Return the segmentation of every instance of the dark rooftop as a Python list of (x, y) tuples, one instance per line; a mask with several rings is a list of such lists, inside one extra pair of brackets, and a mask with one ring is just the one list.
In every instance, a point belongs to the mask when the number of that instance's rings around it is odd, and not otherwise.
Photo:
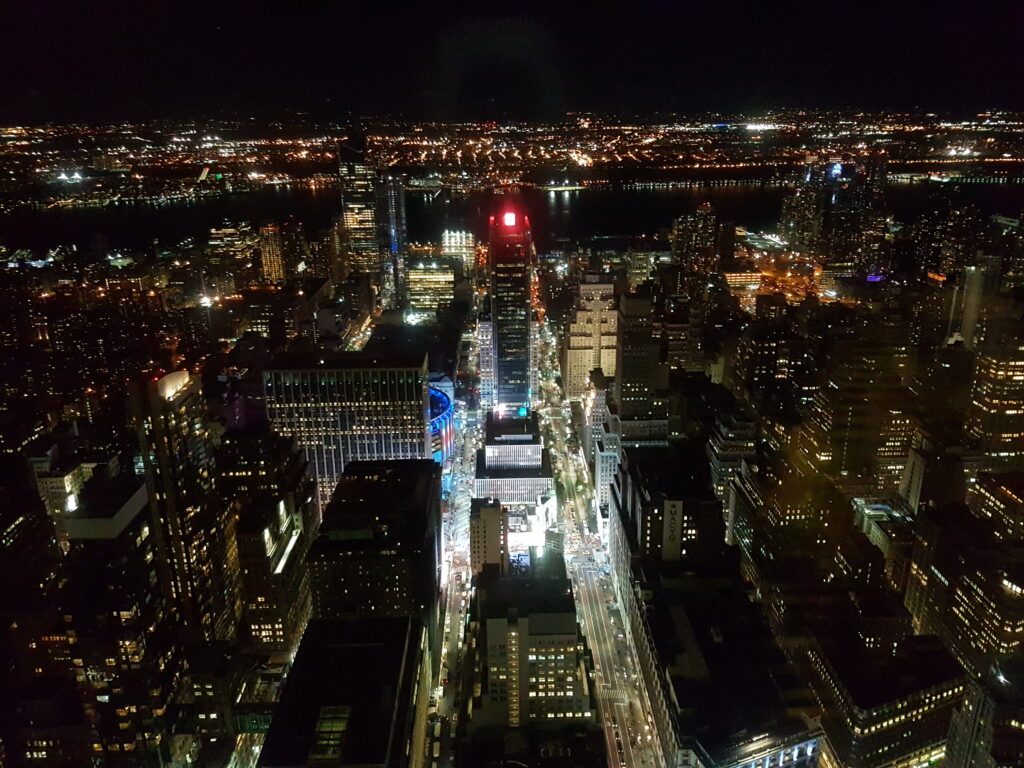
[(262, 768), (289, 768), (313, 764), (339, 766), (397, 766), (405, 764), (405, 748), (412, 712), (409, 706), (415, 680), (421, 625), (418, 619), (392, 618), (355, 621), (316, 621), (308, 626), (272, 721), (258, 765)]
[(287, 351), (275, 356), (267, 366), (267, 370), (342, 370), (365, 369), (422, 369), (426, 363), (426, 354), (422, 351), (413, 351), (392, 350), (376, 354), (365, 352), (329, 352)]
[(698, 445), (687, 442), (673, 445), (669, 447), (643, 447), (626, 449), (629, 464), (647, 481), (648, 486), (652, 492), (659, 492), (669, 499), (700, 498), (713, 498), (707, 459), (702, 448)]
[(850, 630), (839, 630), (834, 633), (816, 636), (823, 652), (856, 706), (863, 710), (873, 709), (908, 696), (914, 693), (964, 676), (964, 669), (944, 647), (937, 637), (924, 635), (904, 637), (897, 646), (895, 655), (870, 652)]
[(575, 604), (570, 583), (566, 577), (563, 566), (560, 576), (557, 569), (533, 568), (530, 576), (502, 576), (495, 566), (486, 566), (476, 580), (477, 599), (481, 616), (490, 618), (507, 616), (513, 610), (522, 616), (534, 616), (540, 614), (572, 614), (572, 624), (575, 625)]

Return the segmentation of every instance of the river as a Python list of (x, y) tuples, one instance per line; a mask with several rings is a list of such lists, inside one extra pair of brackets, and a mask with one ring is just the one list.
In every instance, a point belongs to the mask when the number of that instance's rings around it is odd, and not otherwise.
[[(34, 211), (26, 210), (0, 217), (0, 244), (12, 249), (27, 248), (40, 252), (62, 243), (87, 248), (101, 235), (111, 248), (129, 251), (147, 247), (155, 239), (162, 245), (172, 245), (192, 236), (202, 241), (209, 229), (227, 220), (260, 222), (291, 217), (303, 222), (311, 235), (328, 227), (339, 206), (338, 190), (297, 187), (268, 187), (259, 191), (185, 203)], [(746, 185), (663, 189), (600, 188), (552, 193), (534, 189), (524, 190), (523, 198), (539, 248), (553, 247), (559, 239), (652, 233), (669, 225), (673, 217), (693, 210), (702, 202), (711, 201), (722, 220), (729, 220), (753, 230), (769, 229), (777, 222), (784, 189), (779, 186), (751, 184)], [(998, 213), (1016, 218), (1024, 209), (1024, 184), (964, 184), (915, 182), (891, 185), (886, 196), (896, 219), (908, 222), (932, 206), (932, 195), (947, 194), (958, 204), (974, 203), (986, 214)], [(480, 237), (486, 234), (486, 220), (492, 204), (491, 194), (481, 193), (454, 199), (410, 193), (407, 197), (408, 235), (413, 242), (437, 241), (443, 228), (471, 227)]]

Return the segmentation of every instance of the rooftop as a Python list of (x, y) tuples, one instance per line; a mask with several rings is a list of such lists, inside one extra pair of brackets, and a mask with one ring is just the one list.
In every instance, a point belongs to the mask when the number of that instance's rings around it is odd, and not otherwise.
[(426, 354), (421, 351), (395, 351), (376, 354), (364, 352), (330, 352), (288, 351), (275, 356), (267, 366), (267, 370), (349, 370), (372, 369), (423, 369), (426, 365)]
[(392, 618), (337, 622), (319, 620), (308, 625), (274, 716), (258, 764), (261, 768), (289, 768), (313, 764), (339, 766), (405, 766), (405, 749), (412, 713), (409, 706), (416, 677), (421, 624), (417, 619)]

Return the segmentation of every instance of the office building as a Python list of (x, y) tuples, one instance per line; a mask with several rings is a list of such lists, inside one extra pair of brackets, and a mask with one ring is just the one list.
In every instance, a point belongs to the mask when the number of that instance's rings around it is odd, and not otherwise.
[(724, 504), (727, 500), (730, 483), (733, 478), (738, 476), (742, 460), (753, 460), (756, 454), (756, 441), (757, 431), (755, 423), (740, 415), (726, 413), (719, 416), (712, 434), (708, 442), (707, 453), (710, 464), (712, 487), (716, 497)]
[(563, 560), (550, 553), (543, 558), (538, 549), (531, 551), (531, 572), (525, 576), (502, 576), (496, 568), (488, 567), (475, 579), (475, 597), (470, 616), (470, 632), (475, 634), (479, 694), (474, 700), (470, 730), (493, 727), (515, 728), (560, 727), (594, 721), (597, 715), (596, 693), (590, 686), (587, 653), (584, 640), (578, 626), (571, 584), (566, 576)]
[(413, 315), (429, 319), (435, 319), (440, 308), (450, 306), (454, 300), (455, 282), (455, 269), (444, 262), (430, 261), (421, 261), (409, 266), (407, 274), (407, 298), (408, 312)]
[(71, 651), (75, 680), (90, 724), (96, 735), (96, 752), (106, 765), (142, 766), (159, 764), (161, 751), (167, 751), (173, 724), (170, 708), (182, 681), (184, 658), (179, 639), (177, 614), (165, 591), (145, 480), (115, 463), (102, 467), (80, 492), (80, 504), (65, 519), (69, 548), (63, 572), (67, 579), (62, 599), (64, 612), (76, 639)]
[(319, 533), (310, 553), (315, 618), (348, 618), (364, 616), (418, 616), (431, 628), (437, 608), (440, 585), (440, 467), (429, 459), (400, 461), (359, 461), (348, 464), (324, 513)]
[(1003, 540), (1024, 540), (1024, 472), (1000, 473), (991, 473), (983, 472), (978, 475), (976, 481), (969, 488), (968, 503), (976, 516), (991, 521), (996, 539)]
[(311, 614), (311, 598), (307, 559), (319, 522), (315, 483), (308, 470), (308, 463), (294, 441), (266, 428), (258, 426), (244, 430), (232, 430), (225, 434), (217, 454), (217, 491), (225, 504), (234, 505), (239, 519), (236, 535), (241, 576), (240, 585), (242, 608), (240, 634), (250, 651), (259, 654), (294, 653)]
[(507, 573), (509, 564), (508, 533), (508, 524), (507, 513), (498, 500), (473, 498), (471, 504), (469, 527), (470, 541), (470, 565), (474, 575), (478, 574), (488, 565), (497, 567), (502, 574)]
[(65, 516), (74, 513), (78, 506), (82, 489), (100, 463), (95, 453), (89, 451), (84, 455), (78, 451), (62, 446), (59, 441), (49, 442), (48, 447), (33, 451), (29, 461), (33, 469), (40, 495), (53, 522), (58, 543), (66, 552), (68, 544), (64, 521)]
[(963, 703), (954, 716), (949, 735), (945, 766), (952, 768), (1009, 768), (1024, 764), (1024, 729), (1020, 728), (1024, 720), (1024, 658), (1018, 652), (995, 665), (980, 679), (969, 682)]
[(346, 260), (349, 271), (367, 274), (376, 287), (382, 284), (384, 260), (381, 253), (378, 229), (377, 174), (366, 158), (366, 137), (355, 133), (341, 141), (339, 148), (339, 176), (342, 206), (342, 222)]
[(199, 378), (185, 370), (162, 375), (153, 375), (138, 381), (131, 394), (131, 411), (140, 446), (154, 522), (158, 553), (169, 572), (170, 595), (181, 612), (190, 639), (231, 641), (235, 638), (240, 608), (238, 589), (238, 560), (234, 535), (237, 518), (232, 507), (220, 503), (214, 496), (214, 427), (206, 420), (206, 405), (202, 398)]
[(656, 385), (660, 377), (657, 345), (653, 335), (653, 306), (651, 292), (645, 287), (634, 293), (622, 294), (619, 299), (618, 338), (616, 365), (614, 415), (618, 419), (616, 430), (620, 433), (623, 445), (663, 445), (667, 439), (668, 430), (666, 402), (656, 396)]
[(259, 234), (260, 268), (261, 282), (270, 285), (277, 285), (283, 283), (285, 279), (283, 245), (280, 227), (275, 223), (267, 223), (260, 227)]
[(856, 337), (839, 345), (829, 367), (827, 378), (815, 395), (805, 427), (803, 449), (805, 458), (815, 470), (828, 472), (835, 476), (873, 477), (879, 469), (895, 488), (902, 474), (913, 433), (912, 425), (906, 414), (908, 394), (902, 384), (907, 358), (907, 347), (903, 326), (895, 318), (884, 318), (862, 329)]
[(587, 275), (578, 287), (575, 305), (567, 321), (562, 350), (562, 383), (565, 396), (570, 399), (579, 399), (588, 388), (591, 371), (600, 367), (606, 376), (615, 377), (618, 331), (617, 327), (618, 315), (613, 284), (600, 282), (597, 276)]
[(953, 713), (962, 700), (967, 680), (962, 668), (934, 636), (907, 636), (900, 641), (894, 654), (888, 650), (870, 651), (850, 628), (817, 631), (808, 653), (809, 662), (816, 677), (815, 688), (826, 709), (822, 722), (826, 734), (819, 765), (851, 768), (885, 768), (927, 764), (941, 761), (944, 756)]
[(429, 458), (432, 454), (429, 421), (430, 406), (426, 354), (379, 356), (361, 353), (338, 353), (331, 355), (284, 354), (274, 359), (264, 372), (263, 387), (269, 420), (278, 432), (294, 438), (304, 451), (316, 478), (321, 507), (326, 506), (347, 463), (356, 460), (408, 459)]
[(493, 332), (494, 392), (494, 411), (502, 416), (525, 416), (531, 405), (530, 379), (534, 364), (531, 327), (532, 323), (532, 284), (535, 256), (528, 218), (507, 202), (499, 214), (491, 217), (489, 263), (491, 272), (490, 311)]
[(677, 561), (694, 557), (701, 551), (716, 552), (724, 540), (720, 502), (713, 496), (699, 456), (689, 455), (680, 447), (659, 448), (626, 448), (620, 495), (619, 512), (630, 541), (636, 542), (637, 553), (652, 560)]
[(488, 415), (484, 446), (477, 450), (474, 498), (496, 498), (506, 505), (535, 505), (539, 498), (554, 495), (554, 485), (549, 450), (543, 446), (537, 417), (535, 413), (523, 418), (498, 418), (493, 413)]
[(391, 273), (394, 285), (393, 305), (397, 306), (404, 302), (406, 295), (406, 273), (408, 253), (408, 241), (406, 221), (405, 178), (401, 174), (385, 173), (376, 181), (378, 234), (381, 250), (385, 253), (384, 262), (385, 270)]
[(965, 425), (966, 431), (980, 450), (1009, 469), (1024, 470), (1024, 332), (1019, 310), (1006, 317), (992, 317), (978, 346)]
[(461, 260), (464, 273), (471, 274), (474, 270), (476, 263), (476, 246), (475, 239), (472, 233), (464, 230), (452, 230), (446, 229), (442, 232), (441, 245), (441, 256), (455, 256)]

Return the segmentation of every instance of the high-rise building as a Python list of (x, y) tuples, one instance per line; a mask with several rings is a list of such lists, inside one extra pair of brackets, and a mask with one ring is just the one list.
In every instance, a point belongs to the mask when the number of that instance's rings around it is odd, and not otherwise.
[(757, 430), (754, 422), (744, 417), (726, 413), (720, 416), (716, 423), (714, 431), (708, 442), (707, 450), (711, 471), (712, 488), (717, 498), (724, 504), (728, 499), (731, 480), (739, 475), (743, 460), (753, 460), (756, 454), (756, 444)]
[(698, 470), (699, 463), (676, 447), (627, 448), (621, 487), (619, 509), (623, 526), (629, 530), (629, 539), (635, 543), (637, 553), (652, 560), (676, 561), (690, 559), (700, 551), (716, 552), (724, 540), (721, 504), (712, 494), (705, 476)]
[(378, 206), (377, 215), (378, 234), (381, 248), (384, 253), (384, 270), (391, 273), (394, 286), (393, 305), (400, 305), (406, 299), (406, 264), (408, 256), (408, 242), (406, 221), (405, 178), (400, 174), (388, 173), (379, 178), (376, 185)]
[(474, 574), (479, 574), (486, 565), (497, 566), (502, 574), (508, 571), (508, 521), (506, 511), (497, 499), (475, 499), (471, 503), (469, 527), (470, 537), (470, 565)]
[(614, 377), (615, 373), (618, 333), (617, 325), (618, 315), (613, 284), (600, 282), (597, 276), (588, 274), (578, 288), (576, 302), (567, 323), (562, 352), (562, 376), (563, 390), (567, 398), (578, 399), (588, 390), (590, 372), (600, 367), (606, 376)]
[(979, 473), (976, 482), (969, 487), (968, 502), (976, 516), (991, 520), (994, 527), (995, 537), (1004, 540), (1024, 539), (1024, 472), (996, 473)]
[(991, 318), (987, 323), (984, 337), (978, 347), (966, 420), (966, 431), (989, 457), (1005, 464), (1011, 469), (1024, 469), (1024, 326), (1017, 311), (1007, 317)]
[(494, 411), (501, 416), (525, 416), (531, 405), (530, 378), (534, 362), (531, 340), (532, 306), (532, 280), (535, 256), (528, 218), (510, 203), (506, 203), (499, 214), (490, 218), (491, 321), (493, 326), (494, 368)]
[(226, 504), (234, 504), (239, 518), (237, 535), (242, 606), (241, 635), (251, 650), (257, 653), (295, 652), (311, 612), (311, 602), (307, 556), (317, 532), (319, 519), (315, 485), (304, 456), (293, 441), (265, 427), (254, 427), (243, 431), (230, 431), (225, 434), (217, 454), (217, 492)]
[(474, 498), (496, 498), (506, 505), (533, 505), (541, 497), (551, 496), (555, 492), (549, 450), (543, 446), (536, 414), (521, 418), (498, 418), (492, 412), (487, 418), (484, 447), (478, 449), (474, 487)]
[(904, 328), (898, 319), (884, 318), (861, 329), (857, 336), (838, 347), (826, 380), (815, 395), (805, 431), (803, 448), (805, 457), (816, 469), (830, 471), (835, 475), (872, 477), (880, 465), (893, 489), (898, 485), (910, 446), (913, 429), (906, 414), (907, 394), (902, 382), (906, 366), (907, 350)]
[(348, 462), (356, 460), (411, 459), (429, 458), (432, 454), (429, 421), (430, 413), (427, 356), (413, 353), (382, 356), (359, 353), (314, 354), (288, 353), (275, 358), (263, 374), (263, 386), (269, 420), (278, 432), (294, 438), (304, 451), (316, 478), (321, 508), (326, 506)]
[(213, 494), (215, 441), (213, 425), (209, 424), (198, 378), (185, 370), (163, 375), (154, 375), (138, 382), (131, 394), (132, 417), (138, 437), (154, 521), (154, 535), (162, 565), (167, 569), (171, 595), (184, 620), (189, 638), (197, 640), (234, 640), (240, 608), (238, 596), (238, 564), (235, 531), (237, 517), (233, 508), (219, 502)]
[(375, 169), (367, 162), (365, 136), (353, 135), (342, 141), (339, 150), (339, 174), (342, 202), (342, 220), (345, 242), (345, 249), (349, 270), (369, 275), (376, 285), (381, 285), (383, 263), (378, 232), (378, 208), (376, 188), (377, 176)]
[(276, 285), (284, 282), (285, 277), (284, 264), (283, 246), (280, 228), (276, 223), (267, 223), (260, 227), (259, 236), (260, 261), (262, 283)]
[(451, 304), (454, 300), (455, 282), (455, 270), (449, 265), (443, 262), (431, 261), (420, 261), (407, 269), (406, 292), (408, 312), (417, 316), (435, 317), (440, 308)]
[(473, 272), (476, 261), (476, 245), (474, 236), (471, 232), (462, 230), (452, 230), (446, 229), (442, 232), (441, 245), (441, 256), (455, 256), (461, 259), (464, 271), (467, 275)]
[(1019, 724), (1024, 722), (1024, 655), (1017, 653), (993, 666), (980, 680), (973, 680), (968, 685), (964, 702), (954, 716), (950, 730), (945, 765), (951, 768), (1007, 768), (1024, 764), (1024, 734)]
[[(713, 206), (708, 202), (703, 202), (694, 213), (679, 217), (673, 223), (671, 234), (672, 255), (676, 263), (690, 270), (704, 272), (713, 271), (718, 261), (716, 250), (718, 245), (718, 222)], [(730, 252), (726, 257), (732, 257)]]
[(585, 658), (585, 643), (577, 623), (573, 594), (562, 559), (550, 553), (542, 558), (539, 549), (531, 551), (531, 572), (529, 576), (502, 576), (497, 568), (486, 568), (476, 580), (475, 600), (470, 619), (479, 655), (479, 705), (474, 707), (471, 729), (494, 727), (517, 728), (593, 722), (597, 712), (595, 691), (590, 687)]
[(430, 460), (352, 462), (346, 469), (324, 514), (320, 530), (310, 555), (315, 618), (390, 617), (420, 617), (436, 633), (436, 615), (440, 586), (441, 548), (440, 495), (440, 467)]
[(824, 765), (841, 765), (850, 768), (887, 768), (898, 765), (926, 765), (943, 759), (953, 712), (962, 700), (966, 679), (962, 668), (934, 636), (909, 636), (902, 639), (895, 651), (867, 649), (853, 631), (829, 632), (816, 633), (808, 653), (817, 691), (827, 713), (822, 719), (826, 735), (820, 759)]
[(650, 290), (642, 287), (638, 292), (621, 295), (619, 300), (618, 337), (616, 368), (615, 409), (623, 445), (662, 444), (667, 438), (668, 427), (665, 403), (654, 396), (658, 372), (658, 348), (653, 335), (653, 305)]
[(167, 750), (173, 724), (169, 709), (182, 679), (184, 659), (178, 639), (178, 616), (166, 593), (160, 572), (155, 532), (145, 481), (130, 470), (121, 472), (116, 466), (103, 466), (82, 490), (79, 506), (65, 519), (70, 550), (65, 562), (66, 584), (62, 598), (64, 611), (74, 631), (73, 661), (76, 681), (90, 723), (96, 734), (96, 750), (106, 765), (142, 766), (159, 765), (161, 750)]

